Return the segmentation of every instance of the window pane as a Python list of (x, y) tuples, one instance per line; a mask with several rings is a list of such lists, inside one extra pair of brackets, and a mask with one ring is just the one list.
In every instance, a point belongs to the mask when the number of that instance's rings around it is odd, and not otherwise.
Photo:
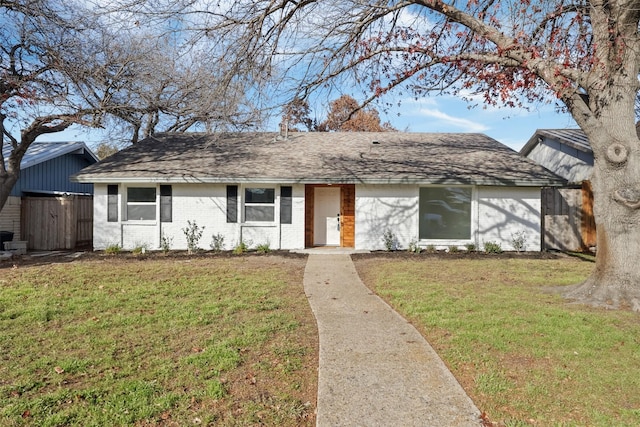
[(471, 188), (449, 187), (427, 187), (420, 189), (420, 206), (419, 211), (420, 215), (419, 234), (419, 239), (439, 239), (462, 240), (471, 238)]
[(274, 222), (274, 206), (245, 206), (245, 221), (265, 221)]
[(275, 200), (275, 189), (271, 188), (246, 188), (245, 191), (245, 203), (258, 203), (273, 204)]
[(132, 221), (139, 220), (156, 220), (156, 205), (127, 205), (127, 219)]
[(156, 202), (156, 188), (154, 187), (149, 188), (135, 187), (131, 187), (127, 189), (127, 198), (128, 202)]

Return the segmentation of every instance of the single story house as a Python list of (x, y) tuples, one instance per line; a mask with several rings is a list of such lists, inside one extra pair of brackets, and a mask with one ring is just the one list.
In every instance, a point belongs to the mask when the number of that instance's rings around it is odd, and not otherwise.
[(527, 237), (527, 250), (539, 250), (541, 242), (541, 187), (565, 185), (563, 179), (486, 135), (454, 133), (294, 133), (285, 135), (276, 133), (236, 133), (232, 134), (172, 133), (155, 135), (86, 168), (72, 178), (77, 182), (94, 184), (94, 249), (104, 249), (115, 244), (127, 249), (144, 245), (151, 249), (159, 248), (163, 238), (171, 240), (174, 249), (186, 249), (187, 243), (185, 233), (188, 221), (205, 228), (200, 247), (208, 248), (213, 236), (223, 236), (227, 250), (242, 242), (251, 246), (268, 244), (271, 249), (299, 249), (318, 246), (337, 246), (368, 250), (384, 249), (383, 235), (389, 231), (396, 237), (400, 248), (407, 248), (411, 243), (442, 248), (472, 244), (481, 247), (484, 242), (497, 242), (506, 250), (512, 250), (513, 236), (518, 233)]
[(561, 188), (555, 187), (542, 190), (543, 248), (550, 249), (577, 251), (587, 251), (596, 246), (596, 229), (593, 214), (593, 194), (591, 189), (590, 180), (594, 162), (594, 155), (587, 137), (581, 129), (538, 129), (519, 152), (521, 154), (567, 180), (567, 185)]
[[(51, 240), (45, 235), (50, 234), (62, 235), (64, 231), (58, 226), (48, 210), (46, 220), (34, 222), (30, 220), (33, 216), (42, 216), (42, 212), (35, 212), (28, 200), (37, 198), (50, 199), (81, 195), (90, 197), (93, 192), (93, 186), (89, 183), (70, 182), (70, 176), (88, 166), (98, 162), (98, 157), (82, 142), (52, 142), (38, 141), (30, 145), (21, 162), (20, 176), (13, 188), (8, 200), (0, 213), (0, 230), (10, 232), (14, 234), (13, 240), (27, 240), (31, 249), (40, 249), (37, 242), (41, 240)], [(5, 159), (9, 157), (12, 147), (5, 144), (3, 148), (3, 155)], [(58, 201), (58, 205), (63, 202)]]

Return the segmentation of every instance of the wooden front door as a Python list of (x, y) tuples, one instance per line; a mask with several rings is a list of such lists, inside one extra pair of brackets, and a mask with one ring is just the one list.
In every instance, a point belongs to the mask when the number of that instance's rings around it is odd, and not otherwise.
[[(355, 247), (355, 185), (350, 184), (338, 185), (310, 184), (305, 187), (305, 247), (329, 245), (338, 245), (342, 247)], [(325, 209), (331, 209), (330, 215), (317, 205), (329, 203)]]

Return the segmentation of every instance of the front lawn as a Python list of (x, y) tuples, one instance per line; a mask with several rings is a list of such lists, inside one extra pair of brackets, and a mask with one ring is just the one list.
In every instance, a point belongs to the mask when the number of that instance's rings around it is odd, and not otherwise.
[(184, 256), (140, 258), (95, 255), (86, 260), (46, 265), (24, 265), (0, 269), (0, 426), (79, 426), (126, 425), (150, 426), (219, 425), (254, 425), (311, 426), (315, 424), (315, 400), (317, 389), (317, 328), (302, 287), (305, 258), (282, 258), (275, 256), (226, 258)]
[(498, 426), (640, 426), (640, 314), (625, 311), (610, 311), (569, 304), (557, 294), (548, 290), (581, 282), (595, 265), (577, 258), (539, 259), (480, 257), (476, 259), (450, 259), (443, 257), (390, 258), (354, 257), (357, 269), (366, 284), (414, 324), (433, 346), (489, 421)]

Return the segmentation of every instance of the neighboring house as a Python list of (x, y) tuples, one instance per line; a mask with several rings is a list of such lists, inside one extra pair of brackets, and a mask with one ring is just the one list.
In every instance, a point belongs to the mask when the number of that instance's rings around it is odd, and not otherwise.
[(534, 161), (567, 180), (568, 184), (563, 188), (548, 188), (543, 190), (543, 229), (545, 248), (564, 250), (589, 250), (596, 246), (596, 233), (593, 215), (593, 196), (589, 182), (594, 162), (593, 152), (588, 139), (581, 129), (539, 129), (529, 140), (521, 150), (520, 154)]
[[(69, 177), (87, 166), (95, 163), (99, 160), (83, 142), (35, 142), (30, 146), (21, 162), (20, 176), (13, 189), (8, 200), (0, 214), (0, 230), (14, 232), (14, 240), (28, 240), (30, 249), (50, 249), (39, 247), (42, 240), (52, 240), (46, 236), (58, 235), (60, 240), (70, 241), (69, 233), (58, 226), (66, 219), (57, 217), (75, 218), (75, 215), (58, 214), (53, 206), (66, 203), (60, 196), (83, 195), (92, 195), (93, 188), (92, 184), (71, 182)], [(45, 197), (49, 200), (43, 212), (34, 212), (38, 209), (42, 210), (42, 206), (36, 206), (29, 201)], [(8, 158), (12, 147), (4, 145), (3, 150), (4, 159)]]
[(357, 133), (298, 133), (285, 136), (273, 133), (207, 134), (158, 134), (81, 171), (73, 180), (94, 184), (94, 249), (102, 249), (116, 244), (128, 249), (145, 245), (151, 249), (159, 248), (163, 237), (177, 249), (186, 249), (185, 229), (189, 220), (205, 230), (199, 247), (208, 248), (214, 235), (223, 236), (227, 250), (242, 242), (254, 245), (269, 244), (272, 249), (298, 249), (317, 246), (336, 246), (370, 250), (384, 249), (383, 236), (387, 230), (397, 237), (400, 248), (407, 248), (412, 242), (424, 247), (428, 245), (444, 248), (492, 241), (511, 251), (514, 234), (525, 233), (528, 250), (540, 250), (540, 187), (565, 185), (565, 180), (483, 134)]

